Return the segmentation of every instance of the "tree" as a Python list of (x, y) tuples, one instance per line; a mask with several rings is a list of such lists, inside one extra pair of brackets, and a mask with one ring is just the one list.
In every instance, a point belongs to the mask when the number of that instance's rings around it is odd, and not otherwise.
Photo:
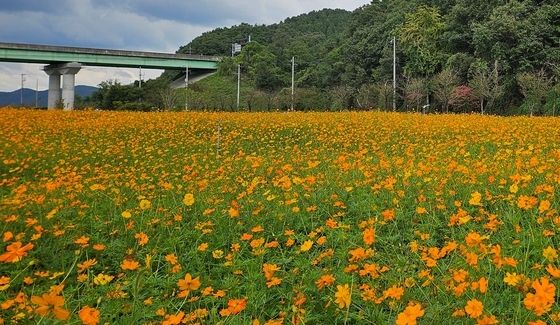
[(169, 110), (175, 108), (177, 102), (179, 97), (177, 91), (171, 88), (172, 87), (168, 87), (160, 90), (159, 93), (161, 99), (160, 99), (162, 104), (162, 108)]
[(237, 58), (237, 60), (247, 74), (247, 78), (254, 80), (255, 86), (261, 90), (267, 90), (269, 91), (279, 89), (282, 85), (282, 72), (277, 65), (277, 58), (267, 47), (257, 42), (251, 42), (243, 48), (242, 52)]
[(388, 81), (384, 82), (378, 82), (375, 84), (375, 88), (377, 95), (378, 100), (377, 105), (383, 108), (387, 111), (392, 104), (393, 98), (392, 99), (393, 93), (393, 88), (392, 84)]
[(353, 107), (354, 93), (354, 89), (348, 86), (338, 86), (331, 90), (332, 98), (332, 104), (331, 109), (341, 110), (350, 109)]
[(414, 111), (420, 111), (420, 107), (422, 107), (422, 112), (424, 113), (427, 107), (422, 104), (426, 96), (428, 86), (425, 78), (418, 78), (410, 77), (406, 79), (404, 87), (404, 94), (407, 108), (412, 107)]
[(401, 45), (405, 48), (406, 60), (405, 70), (409, 75), (426, 77), (431, 75), (443, 64), (445, 56), (440, 45), (443, 32), (446, 26), (442, 17), (437, 8), (422, 5), (413, 13), (406, 14), (405, 22), (397, 31)]
[(356, 103), (359, 108), (363, 110), (369, 109), (376, 105), (377, 97), (377, 93), (375, 85), (367, 84), (363, 84), (358, 90), (356, 94)]
[(557, 110), (560, 105), (560, 83), (558, 83), (551, 87), (546, 99), (545, 109), (547, 113), (553, 115), (551, 116), (556, 116), (556, 114)]
[(458, 112), (470, 112), (473, 108), (476, 109), (477, 101), (473, 93), (473, 89), (465, 85), (461, 85), (454, 88), (449, 103), (450, 106), (453, 107), (453, 111)]
[(442, 104), (443, 108), (446, 113), (449, 113), (449, 103), (452, 97), (454, 91), (458, 83), (458, 78), (456, 73), (450, 69), (446, 68), (436, 75), (433, 80), (434, 91), (434, 95), (438, 101)]
[(480, 110), (481, 114), (485, 114), (485, 109), (493, 107), (497, 99), (502, 95), (504, 87), (500, 80), (497, 63), (495, 63), (493, 71), (489, 70), (486, 64), (480, 61), (473, 63), (472, 68), (473, 72), (471, 72), (472, 76), (469, 82), (469, 86), (473, 89), (473, 94), (480, 104)]
[(100, 83), (97, 90), (92, 95), (92, 100), (96, 107), (113, 110), (123, 108), (124, 103), (138, 103), (143, 99), (142, 92), (140, 89), (131, 85), (122, 85), (118, 80), (108, 80)]
[(220, 76), (229, 77), (233, 78), (236, 73), (237, 75), (237, 64), (234, 58), (228, 57), (222, 58), (218, 65), (218, 73)]
[(521, 92), (526, 100), (524, 104), (528, 109), (531, 117), (541, 106), (546, 97), (547, 94), (550, 89), (550, 79), (546, 75), (543, 70), (541, 70), (537, 72), (530, 72), (522, 73), (518, 74), (517, 79)]

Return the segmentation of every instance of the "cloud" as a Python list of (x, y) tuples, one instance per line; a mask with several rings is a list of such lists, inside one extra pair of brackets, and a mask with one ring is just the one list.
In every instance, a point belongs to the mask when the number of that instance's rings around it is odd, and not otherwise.
[(327, 8), (338, 8), (352, 10), (368, 2), (363, 0), (286, 0), (280, 1), (274, 0), (208, 0), (204, 1), (162, 0), (157, 1), (149, 0), (123, 0), (117, 2), (113, 0), (100, 0), (95, 3), (101, 7), (109, 6), (121, 10), (128, 10), (151, 18), (173, 20), (179, 22), (187, 22), (209, 26), (225, 26), (244, 22), (252, 24), (268, 24), (278, 22), (288, 17), (305, 13), (309, 11)]
[(71, 5), (59, 7), (57, 11), (36, 11), (4, 12), (4, 8), (0, 9), (0, 40), (7, 42), (34, 43), (73, 46), (147, 50), (173, 52), (181, 45), (185, 44), (195, 37), (206, 31), (207, 27), (194, 24), (182, 23), (166, 19), (154, 19), (129, 11), (118, 11), (108, 7), (101, 7), (93, 5), (90, 0), (74, 0)]
[[(5, 42), (42, 44), (165, 52), (173, 52), (204, 32), (219, 27), (231, 26), (244, 22), (252, 24), (267, 24), (279, 22), (288, 17), (323, 8), (340, 8), (352, 10), (366, 3), (366, 0), (217, 0), (196, 1), (186, 0), (0, 0), (0, 41)], [(46, 83), (47, 77), (39, 70), (40, 66), (0, 63), (0, 90), (12, 90), (20, 87), (19, 82), (14, 82), (13, 76), (25, 73), (40, 79), (40, 86)], [(133, 70), (115, 69), (87, 70), (78, 73), (77, 81), (84, 84), (96, 85), (101, 81), (118, 77), (123, 78), (122, 82), (130, 81), (138, 73)], [(146, 71), (151, 76), (152, 72)]]
[(0, 11), (7, 12), (19, 12), (23, 11), (34, 12), (54, 12), (58, 9), (68, 4), (66, 0), (55, 0), (51, 1), (39, 0), (4, 0), (1, 7)]

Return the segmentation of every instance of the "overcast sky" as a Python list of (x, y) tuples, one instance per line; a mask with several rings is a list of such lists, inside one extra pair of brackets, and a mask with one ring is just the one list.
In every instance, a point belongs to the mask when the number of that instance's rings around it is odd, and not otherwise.
[[(0, 42), (26, 43), (148, 51), (165, 52), (173, 52), (204, 32), (219, 27), (226, 27), (244, 22), (252, 24), (268, 24), (281, 21), (285, 18), (324, 8), (338, 8), (353, 10), (369, 2), (365, 0), (191, 0), (0, 0)], [(21, 74), (26, 74), (24, 85), (28, 88), (35, 88), (37, 80), (41, 90), (47, 87), (48, 77), (40, 70), (43, 65), (7, 63), (0, 63), (0, 91), (9, 91), (19, 89), (21, 82)], [(129, 83), (138, 78), (138, 71), (134, 69), (115, 69), (95, 67), (85, 67), (76, 77), (76, 83), (97, 86), (102, 80), (116, 79), (123, 83)], [(159, 75), (161, 71), (142, 71), (146, 78), (152, 78)]]

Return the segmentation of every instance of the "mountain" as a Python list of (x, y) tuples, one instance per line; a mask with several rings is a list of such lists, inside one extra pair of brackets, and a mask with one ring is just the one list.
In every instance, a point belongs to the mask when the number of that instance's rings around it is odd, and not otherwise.
[[(21, 98), (22, 94), (21, 90), (16, 90), (11, 92), (0, 92), (0, 107), (5, 106), (21, 106)], [(24, 88), (23, 91), (23, 105), (26, 106), (35, 107), (36, 99), (36, 92), (34, 89)], [(91, 96), (98, 88), (90, 86), (80, 85), (75, 87), (75, 95), (83, 98)], [(38, 92), (38, 107), (46, 107), (48, 98), (48, 90), (43, 90)]]
[[(309, 51), (320, 48), (332, 49), (341, 41), (343, 34), (350, 22), (352, 12), (340, 9), (324, 9), (319, 11), (314, 11), (294, 17), (288, 18), (279, 23), (268, 25), (252, 25), (244, 23), (231, 27), (219, 28), (206, 32), (178, 50), (179, 53), (191, 53), (224, 56), (230, 56), (232, 43), (246, 43), (250, 35), (252, 41), (268, 45), (275, 55), (280, 55), (284, 52), (289, 52), (291, 48), (305, 45)], [(325, 51), (312, 53), (317, 59)]]

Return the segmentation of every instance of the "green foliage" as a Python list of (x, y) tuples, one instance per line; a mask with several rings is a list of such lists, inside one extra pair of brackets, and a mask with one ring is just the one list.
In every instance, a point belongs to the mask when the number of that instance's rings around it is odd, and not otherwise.
[(441, 107), (446, 113), (449, 112), (449, 105), (451, 98), (452, 100), (453, 93), (459, 82), (459, 79), (457, 75), (452, 69), (446, 68), (436, 75), (433, 80), (434, 90), (434, 95), (441, 105)]
[(427, 76), (431, 75), (442, 65), (444, 56), (440, 46), (445, 25), (444, 21), (437, 8), (425, 6), (420, 6), (415, 12), (406, 14), (405, 18), (405, 22), (397, 31), (400, 40), (408, 59), (404, 70), (411, 75), (420, 76)]
[(542, 108), (543, 102), (550, 90), (551, 81), (546, 76), (543, 70), (531, 73), (527, 72), (519, 74), (517, 77), (521, 92), (525, 99), (524, 105), (528, 110), (531, 116)]
[(114, 110), (140, 110), (147, 111), (156, 108), (164, 108), (164, 102), (161, 95), (164, 90), (169, 88), (169, 81), (165, 78), (158, 78), (142, 83), (142, 89), (136, 82), (135, 84), (123, 85), (119, 82), (115, 80), (104, 81), (99, 85), (99, 89), (91, 95), (90, 104), (95, 107)]

